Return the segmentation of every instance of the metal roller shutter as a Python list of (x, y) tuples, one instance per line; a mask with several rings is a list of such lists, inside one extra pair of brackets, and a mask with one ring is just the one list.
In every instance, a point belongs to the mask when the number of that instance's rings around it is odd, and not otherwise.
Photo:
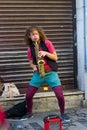
[[(27, 47), (24, 41), (24, 35), (26, 28), (32, 24), (35, 24), (40, 26), (43, 27), (48, 37), (53, 43), (57, 51), (59, 58), (58, 65), (59, 67), (58, 72), (64, 89), (71, 89), (75, 87), (75, 78), (74, 73), (75, 69), (74, 62), (74, 55), (73, 30), (73, 13), (72, 4), (73, 6), (72, 0), (21, 0), (0, 0), (0, 73), (4, 78), (6, 82), (13, 82), (17, 85), (20, 90), (21, 93), (24, 93), (28, 84), (28, 82), (30, 79), (32, 75), (32, 71), (29, 66), (29, 63), (27, 59)], [(42, 89), (39, 91), (43, 91)]]

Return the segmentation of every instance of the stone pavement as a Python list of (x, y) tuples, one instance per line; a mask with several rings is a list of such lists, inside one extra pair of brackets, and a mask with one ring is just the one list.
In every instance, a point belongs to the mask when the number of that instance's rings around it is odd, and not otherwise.
[[(63, 130), (87, 130), (87, 108), (77, 108), (79, 109), (75, 108), (77, 109), (72, 109), (66, 110), (67, 115), (71, 118), (71, 122), (66, 124), (63, 124)], [(16, 120), (16, 126), (17, 126), (16, 128), (12, 128), (12, 130), (44, 130), (44, 124), (43, 120), (45, 116), (55, 114), (59, 115), (58, 114), (60, 113), (56, 111), (52, 111), (50, 112), (45, 112), (41, 113), (43, 112), (39, 113), (34, 113), (34, 117), (33, 117), (29, 119), (24, 121), (20, 120)], [(59, 130), (59, 124), (57, 123), (51, 123), (50, 126), (50, 130)], [(10, 119), (9, 120), (10, 123), (12, 120)], [(15, 121), (13, 120), (13, 124)], [(23, 129), (22, 127), (23, 125)]]

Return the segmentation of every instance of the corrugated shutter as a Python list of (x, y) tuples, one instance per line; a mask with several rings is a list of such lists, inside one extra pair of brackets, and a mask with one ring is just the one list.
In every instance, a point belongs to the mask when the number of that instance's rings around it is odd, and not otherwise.
[(29, 66), (29, 63), (27, 59), (27, 47), (25, 44), (24, 39), (24, 35), (26, 28), (32, 24), (35, 24), (40, 26), (43, 27), (48, 37), (53, 43), (57, 51), (59, 58), (58, 64), (59, 66), (58, 72), (62, 82), (63, 86), (66, 90), (67, 88), (71, 89), (74, 88), (74, 70), (73, 49), (73, 20), (72, 14), (73, 16), (72, 9), (72, 0), (21, 0), (0, 0), (0, 75), (2, 75), (6, 81), (7, 82), (14, 82), (18, 87), (22, 93), (25, 92), (27, 86), (30, 79), (32, 75), (32, 71)]

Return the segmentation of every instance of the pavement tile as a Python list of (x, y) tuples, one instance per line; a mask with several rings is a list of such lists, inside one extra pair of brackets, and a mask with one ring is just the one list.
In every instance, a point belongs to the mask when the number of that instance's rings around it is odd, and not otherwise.
[[(71, 122), (69, 123), (63, 124), (63, 130), (87, 130), (87, 108), (77, 108), (79, 109), (75, 108), (77, 109), (71, 109), (66, 111), (67, 115), (71, 118)], [(17, 127), (17, 126), (18, 125), (18, 126), (23, 125), (23, 129), (21, 128), (20, 130), (44, 130), (44, 124), (43, 120), (45, 116), (55, 114), (57, 114), (58, 116), (59, 112), (57, 111), (53, 111), (49, 112), (35, 113), (34, 112), (34, 116), (33, 118), (29, 118), (29, 119), (24, 121), (20, 120), (16, 122), (18, 123), (18, 122), (20, 123), (16, 125), (16, 127), (13, 129), (11, 130), (19, 130)], [(59, 123), (50, 123), (50, 130), (59, 130)], [(12, 119), (8, 119), (9, 123)]]

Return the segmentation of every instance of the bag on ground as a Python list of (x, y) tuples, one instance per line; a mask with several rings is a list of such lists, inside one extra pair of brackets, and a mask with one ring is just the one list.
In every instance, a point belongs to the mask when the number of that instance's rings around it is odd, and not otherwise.
[(19, 118), (23, 116), (23, 115), (27, 113), (26, 101), (24, 101), (15, 105), (11, 108), (6, 111), (5, 111), (7, 119), (8, 118)]

